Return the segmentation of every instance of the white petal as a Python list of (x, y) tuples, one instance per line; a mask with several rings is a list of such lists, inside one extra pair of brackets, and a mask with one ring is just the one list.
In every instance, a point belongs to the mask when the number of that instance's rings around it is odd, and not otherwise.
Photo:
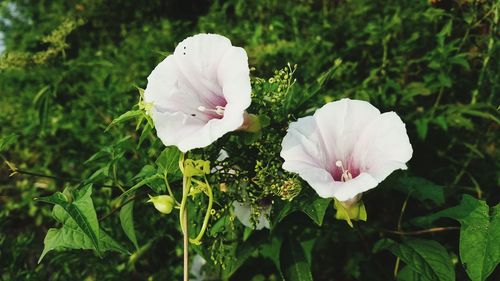
[(292, 161), (297, 161), (306, 163), (319, 168), (324, 168), (327, 164), (327, 160), (322, 137), (319, 132), (319, 129), (313, 116), (308, 116), (291, 123), (281, 144), (282, 148), (280, 155), (285, 161), (285, 163)]
[(367, 124), (376, 117), (380, 115), (380, 111), (368, 102), (358, 100), (342, 99), (343, 100), (329, 103), (317, 110), (314, 114), (315, 119), (323, 140), (323, 152), (328, 156), (328, 168), (332, 169), (336, 161), (340, 160), (344, 161), (348, 155), (352, 152), (355, 142)]
[(398, 169), (406, 169), (406, 162), (411, 159), (413, 151), (407, 133), (405, 125), (396, 113), (392, 112), (388, 112), (382, 114), (371, 122), (360, 136), (356, 144), (355, 152), (353, 156), (358, 162), (362, 170), (370, 174), (380, 182), (386, 178), (389, 174)]
[[(247, 204), (245, 204), (235, 201), (233, 203), (234, 210), (234, 214), (243, 225), (250, 228), (255, 228), (250, 219), (252, 212), (252, 207)], [(271, 210), (270, 206), (261, 210), (260, 215), (257, 219), (258, 221), (255, 227), (256, 230), (260, 230), (264, 228), (270, 228), (270, 224), (267, 218)]]
[(193, 278), (189, 280), (196, 281), (202, 281), (206, 279), (205, 273), (203, 271), (203, 267), (206, 263), (206, 261), (202, 256), (198, 254), (194, 256), (192, 263), (190, 267), (190, 274)]

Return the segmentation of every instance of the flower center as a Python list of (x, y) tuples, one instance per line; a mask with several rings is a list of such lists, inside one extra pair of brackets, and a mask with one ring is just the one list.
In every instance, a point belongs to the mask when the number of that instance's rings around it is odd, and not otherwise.
[(199, 106), (198, 109), (199, 111), (204, 112), (212, 112), (220, 116), (222, 116), (224, 115), (225, 107), (223, 106), (216, 106), (215, 109), (213, 109), (207, 108), (203, 106)]
[(341, 168), (342, 172), (341, 177), (341, 181), (344, 182), (348, 181), (349, 180), (353, 179), (353, 177), (351, 173), (348, 169), (345, 169), (343, 164), (342, 161), (338, 160), (337, 162), (336, 160), (336, 166), (340, 168)]

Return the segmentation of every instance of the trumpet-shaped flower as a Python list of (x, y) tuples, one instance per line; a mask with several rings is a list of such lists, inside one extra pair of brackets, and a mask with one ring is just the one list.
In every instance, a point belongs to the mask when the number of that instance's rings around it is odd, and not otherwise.
[(282, 143), (281, 157), (285, 160), (282, 168), (288, 171), (298, 173), (321, 197), (328, 198), (334, 197), (341, 201), (347, 201), (366, 191), (375, 187), (390, 174), (397, 169), (407, 169), (406, 162), (410, 160), (413, 151), (406, 130), (405, 125), (396, 113), (392, 112), (382, 113), (368, 102), (356, 100), (343, 99), (339, 101), (329, 103), (316, 111), (313, 116), (301, 118), (295, 122), (291, 123)]
[(238, 129), (244, 124), (245, 112), (251, 102), (251, 88), (247, 55), (244, 49), (232, 46), (230, 40), (220, 35), (212, 34), (199, 34), (188, 38), (178, 44), (173, 54), (164, 59), (150, 74), (144, 96), (145, 102), (152, 104), (151, 114), (158, 136), (165, 145), (174, 145), (184, 152), (196, 148), (206, 147), (225, 134)]

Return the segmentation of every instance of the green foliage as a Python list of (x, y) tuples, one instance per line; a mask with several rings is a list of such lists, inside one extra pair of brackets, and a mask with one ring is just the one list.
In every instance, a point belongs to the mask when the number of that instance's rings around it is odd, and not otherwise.
[(139, 249), (139, 244), (138, 244), (134, 225), (133, 209), (134, 211), (134, 201), (130, 201), (121, 207), (119, 216), (121, 225), (123, 230), (129, 239), (134, 245), (136, 249)]
[(429, 240), (417, 239), (409, 239), (400, 244), (390, 239), (379, 240), (374, 247), (375, 252), (382, 250), (388, 250), (400, 258), (404, 262), (414, 271), (422, 276), (425, 280), (441, 281), (446, 280), (455, 280), (455, 273), (451, 258), (444, 247), (437, 242)]
[(129, 252), (121, 246), (108, 235), (100, 229), (91, 196), (92, 192), (92, 187), (88, 185), (75, 192), (71, 192), (65, 189), (65, 194), (61, 193), (56, 193), (50, 196), (46, 197), (37, 198), (38, 201), (50, 203), (55, 205), (53, 209), (53, 217), (62, 224), (62, 228), (50, 228), (44, 240), (45, 247), (39, 259), (39, 263), (47, 253), (55, 249), (93, 249), (100, 253), (107, 250), (112, 250), (127, 254)]
[(281, 267), (281, 271), (285, 280), (298, 281), (312, 281), (313, 279), (310, 269), (310, 265), (307, 260), (304, 253), (302, 246), (296, 240), (290, 239), (286, 239), (281, 247), (280, 260)]
[[(25, 1), (9, 0), (0, 2), (0, 26), (6, 49), (0, 56), (0, 158), (7, 163), (0, 168), (0, 280), (179, 280), (182, 275), (182, 248), (177, 215), (162, 216), (147, 202), (149, 193), (181, 198), (180, 150), (163, 146), (156, 135), (142, 95), (150, 72), (183, 38), (201, 32), (220, 33), (247, 51), (252, 69), (252, 104), (248, 111), (261, 120), (261, 132), (228, 134), (208, 148), (191, 151), (186, 159), (211, 161), (200, 169), (212, 187), (214, 200), (205, 236), (194, 251), (206, 259), (204, 270), (211, 279), (252, 280), (279, 280), (289, 274), (310, 280), (389, 280), (395, 266), (393, 258), (382, 259), (366, 250), (382, 237), (395, 234), (404, 238), (378, 242), (399, 257), (404, 264), (397, 275), (398, 280), (498, 280), (498, 188), (500, 184), (498, 141), (500, 76), (499, 1), (399, 1), (363, 0), (341, 1), (148, 1), (147, 5), (133, 1)], [(332, 200), (319, 198), (302, 179), (281, 170), (280, 143), (289, 122), (310, 114), (322, 104), (345, 97), (369, 101), (383, 111), (396, 111), (404, 120), (414, 151), (407, 173), (396, 173), (362, 197), (369, 220), (353, 223), (354, 229), (335, 219)], [(271, 206), (271, 231), (246, 228), (235, 218), (232, 201), (242, 202), (251, 206), (253, 223), (265, 207)], [(201, 228), (208, 200), (199, 194), (189, 201), (190, 230), (194, 233)], [(431, 231), (422, 233), (427, 240), (406, 238), (428, 226)], [(44, 260), (36, 263), (45, 237)], [(440, 217), (456, 219), (461, 225), (458, 235), (453, 222)], [(32, 198), (42, 198), (57, 206), (37, 203)], [(450, 265), (456, 254), (464, 266)], [(220, 159), (221, 149), (230, 157)], [(64, 251), (81, 248), (92, 251)], [(453, 206), (464, 195), (461, 204)]]
[(464, 195), (459, 205), (433, 214), (420, 220), (426, 220), (427, 223), (431, 223), (438, 218), (445, 217), (451, 218), (456, 220), (461, 223), (460, 236), (460, 243), (459, 247), (462, 264), (472, 280), (485, 280), (493, 271), (500, 261), (500, 249), (497, 242), (500, 241), (500, 203), (490, 209), (484, 201), (478, 200), (468, 195)]

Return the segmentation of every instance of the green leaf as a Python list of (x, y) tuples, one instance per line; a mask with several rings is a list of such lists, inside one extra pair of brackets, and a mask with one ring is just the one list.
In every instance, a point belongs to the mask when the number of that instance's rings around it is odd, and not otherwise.
[(456, 220), (461, 224), (459, 248), (461, 261), (468, 275), (473, 281), (484, 280), (492, 273), (500, 261), (500, 249), (499, 245), (500, 237), (500, 203), (490, 209), (486, 202), (468, 195), (464, 195), (459, 205), (436, 213), (426, 217), (420, 218), (417, 222), (425, 222), (429, 224), (438, 218), (445, 217), (451, 218)]
[(148, 185), (159, 179), (161, 179), (161, 176), (157, 174), (153, 175), (143, 179), (130, 188), (119, 196), (118, 196), (117, 200), (124, 198), (131, 195), (134, 192), (140, 188)]
[(136, 118), (144, 114), (142, 110), (132, 110), (124, 113), (118, 117), (113, 120), (108, 126), (105, 130), (106, 131), (107, 131), (112, 127), (131, 119)]
[(319, 93), (320, 93), (325, 84), (331, 79), (332, 79), (334, 74), (341, 64), (343, 62), (338, 58), (331, 67), (317, 78), (317, 80), (305, 89), (297, 87), (292, 88), (293, 92), (286, 96), (285, 105), (285, 112), (289, 113), (295, 110), (304, 104), (305, 102)]
[(182, 152), (174, 146), (170, 146), (165, 148), (155, 162), (158, 167), (158, 173), (162, 175), (167, 174), (168, 176), (169, 182), (182, 178), (182, 174), (179, 165), (179, 160)]
[(327, 209), (329, 206), (332, 199), (328, 198), (323, 198), (315, 196), (302, 196), (300, 199), (296, 199), (290, 202), (286, 202), (284, 206), (280, 210), (280, 211), (272, 220), (272, 229), (288, 215), (296, 211), (300, 211), (306, 214), (310, 218), (319, 226), (321, 226)]
[(312, 200), (308, 200), (299, 202), (299, 210), (303, 212), (309, 216), (318, 226), (322, 225), (327, 208), (330, 206), (331, 199), (329, 198), (323, 198), (315, 197), (317, 198), (312, 198)]
[(430, 280), (424, 277), (420, 274), (414, 271), (411, 267), (407, 266), (405, 266), (399, 271), (397, 277), (397, 281), (428, 281)]
[[(96, 249), (95, 242), (65, 208), (60, 204), (56, 204), (53, 209), (52, 214), (57, 221), (64, 225), (58, 229), (54, 228), (50, 228), (44, 240), (44, 249), (39, 259), (39, 263), (49, 251), (56, 249), (92, 249), (102, 251), (106, 251), (110, 250), (119, 252), (125, 254), (129, 254), (128, 250), (115, 241), (106, 233), (101, 229), (99, 229), (97, 242), (99, 246)], [(91, 187), (85, 188), (75, 194), (75, 200), (72, 204), (77, 204), (81, 209), (83, 205), (85, 210), (92, 202), (90, 197), (91, 191)], [(44, 202), (58, 202), (61, 200), (66, 200), (65, 196), (60, 193), (52, 196), (56, 199), (49, 199)]]
[(280, 267), (284, 277), (284, 280), (297, 281), (306, 281), (313, 280), (312, 275), (310, 270), (310, 266), (305, 256), (304, 251), (302, 247), (298, 241), (287, 238), (283, 243), (281, 247), (280, 258)]
[[(95, 249), (100, 253), (99, 242), (99, 226), (96, 213), (91, 199), (92, 189), (91, 185), (85, 185), (80, 191), (75, 193), (75, 200), (70, 203), (63, 193), (59, 192), (47, 197), (42, 197), (35, 200), (54, 204), (63, 208), (66, 212), (76, 224), (90, 240)], [(60, 218), (63, 223), (67, 220)]]
[(17, 141), (17, 135), (13, 134), (11, 134), (4, 137), (0, 138), (0, 152), (4, 151), (5, 150), (11, 145)]
[(134, 206), (134, 202), (133, 200), (121, 207), (119, 216), (121, 225), (123, 230), (129, 239), (134, 245), (139, 250), (139, 246), (137, 241), (135, 229), (134, 224), (133, 212)]
[(138, 143), (136, 147), (136, 149), (139, 149), (142, 144), (151, 133), (151, 132), (153, 128), (149, 123), (146, 123), (141, 133)]
[(381, 250), (388, 250), (397, 256), (411, 268), (411, 269), (425, 278), (432, 281), (455, 281), (455, 272), (453, 266), (452, 259), (444, 247), (436, 241), (419, 239), (409, 239), (400, 244), (390, 239), (384, 239), (377, 242), (374, 247), (374, 252), (377, 252)]
[(445, 203), (444, 192), (443, 187), (436, 184), (423, 178), (419, 177), (403, 176), (398, 179), (397, 184), (393, 187), (397, 190), (403, 192), (420, 201), (424, 201), (428, 200), (433, 202), (437, 205), (442, 205)]
[[(71, 249), (76, 249), (93, 250), (95, 247), (89, 237), (79, 228), (74, 225), (71, 224), (67, 225), (63, 225), (63, 227), (59, 229), (54, 228), (50, 228), (44, 240), (44, 249), (38, 261), (39, 264), (46, 254), (51, 251), (60, 249), (64, 250)], [(128, 250), (119, 244), (101, 229), (99, 233), (99, 242), (101, 251), (106, 251), (110, 250), (119, 252), (123, 254), (130, 254)]]
[(426, 137), (428, 132), (428, 126), (429, 120), (424, 118), (425, 119), (419, 119), (415, 120), (415, 124), (417, 131), (417, 133), (420, 139), (425, 140)]
[(266, 232), (262, 231), (257, 231), (252, 234), (249, 239), (239, 245), (238, 246), (234, 255), (230, 256), (232, 257), (226, 261), (226, 268), (222, 272), (222, 278), (226, 279), (233, 275), (236, 271), (251, 255), (262, 243), (266, 240), (267, 236)]

